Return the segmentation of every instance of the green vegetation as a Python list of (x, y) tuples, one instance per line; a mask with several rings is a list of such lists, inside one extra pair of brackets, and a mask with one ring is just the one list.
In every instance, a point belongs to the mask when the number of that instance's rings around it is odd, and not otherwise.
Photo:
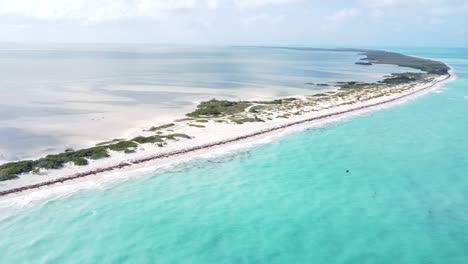
[(179, 133), (173, 133), (175, 134), (171, 134), (163, 136), (163, 138), (167, 139), (174, 140), (177, 138), (181, 138), (190, 139), (191, 137), (185, 134)]
[(367, 66), (374, 65), (372, 63), (368, 62), (355, 62), (356, 65), (363, 65)]
[(428, 59), (419, 58), (392, 52), (368, 50), (363, 52), (363, 55), (367, 55), (366, 56), (365, 60), (371, 63), (382, 64), (389, 64), (396, 65), (404, 67), (408, 67), (421, 70), (430, 74), (442, 75), (446, 75), (450, 69), (445, 63)]
[(158, 135), (154, 135), (156, 136), (151, 136), (147, 137), (139, 136), (132, 139), (132, 141), (142, 144), (148, 143), (152, 143), (163, 142), (162, 136)]
[(282, 104), (289, 103), (298, 99), (292, 97), (291, 98), (275, 99), (276, 100), (266, 101), (253, 101), (253, 103), (262, 104)]
[[(211, 100), (202, 102), (198, 105), (196, 110), (192, 112), (187, 114), (187, 116), (194, 117), (217, 117), (221, 116), (232, 115), (244, 112), (246, 108), (250, 107), (253, 103), (258, 104), (262, 104), (258, 106), (254, 106), (249, 109), (249, 112), (254, 113), (259, 113), (259, 109), (260, 110), (266, 107), (261, 105), (277, 105), (286, 104), (299, 99), (291, 97), (292, 98), (287, 98), (279, 99), (268, 101), (232, 101), (211, 99)], [(204, 119), (200, 119), (195, 122), (207, 122), (209, 121)], [(197, 126), (194, 124), (188, 124), (191, 126)]]
[(258, 113), (262, 110), (266, 108), (266, 106), (258, 105), (251, 107), (249, 110), (250, 113)]
[(385, 78), (381, 83), (389, 84), (393, 84), (397, 85), (398, 84), (403, 84), (418, 81), (424, 79), (425, 74), (419, 73), (411, 73), (407, 72), (409, 73), (403, 73), (393, 74), (390, 76)]
[(190, 126), (200, 128), (204, 128), (206, 127), (202, 125), (192, 124), (187, 124)]
[(317, 97), (328, 96), (328, 94), (322, 93), (318, 93), (311, 96)]
[(141, 136), (130, 140), (114, 140), (109, 142), (118, 142), (111, 144), (103, 142), (101, 145), (75, 151), (69, 151), (57, 154), (52, 154), (36, 160), (29, 160), (7, 163), (0, 166), (0, 181), (8, 180), (17, 178), (18, 174), (31, 172), (38, 173), (40, 168), (49, 169), (58, 169), (63, 167), (65, 163), (71, 162), (78, 166), (83, 166), (88, 164), (88, 159), (96, 160), (109, 157), (108, 150), (121, 151), (125, 153), (133, 153), (138, 144), (151, 143), (159, 143), (158, 145), (163, 143), (164, 139), (173, 140), (180, 138), (190, 139), (189, 135), (178, 133), (145, 137)]
[(350, 89), (361, 88), (365, 88), (369, 86), (370, 85), (377, 85), (375, 84), (364, 83), (352, 82), (348, 82), (341, 85), (340, 84), (340, 89)]
[(287, 49), (300, 50), (330, 51), (353, 52), (358, 52), (362, 55), (367, 56), (361, 60), (366, 61), (375, 64), (385, 64), (396, 65), (404, 67), (408, 67), (426, 72), (430, 74), (442, 75), (446, 75), (450, 69), (445, 63), (428, 59), (419, 58), (405, 55), (393, 52), (389, 52), (376, 50), (356, 49), (348, 48), (340, 49), (306, 48), (289, 48)]
[(79, 166), (83, 166), (88, 164), (88, 160), (84, 159), (86, 158), (78, 157), (76, 157), (72, 159), (72, 161), (75, 165)]
[(193, 120), (193, 118), (181, 118), (183, 119), (178, 119), (173, 122), (181, 122)]
[(109, 145), (109, 149), (115, 151), (124, 151), (130, 148), (134, 148), (138, 145), (135, 142), (131, 141), (122, 141), (120, 142), (115, 144)]
[[(338, 97), (343, 99), (342, 105), (356, 103), (356, 99), (360, 101), (384, 96), (407, 89), (418, 82), (426, 82), (432, 80), (433, 75), (447, 75), (450, 68), (445, 64), (441, 62), (409, 56), (391, 52), (369, 50), (347, 49), (330, 49), (334, 51), (346, 51), (359, 52), (367, 57), (356, 63), (360, 65), (383, 64), (391, 64), (420, 70), (426, 73), (405, 73), (393, 74), (376, 83), (346, 82), (337, 83), (341, 88), (337, 91), (324, 92), (310, 96), (308, 101), (300, 104), (296, 103), (297, 98), (287, 98), (268, 101), (231, 101), (214, 99), (202, 102), (198, 105), (196, 110), (186, 116), (197, 118), (221, 117), (230, 115), (231, 121), (237, 124), (242, 124), (248, 122), (265, 122), (256, 116), (253, 118), (234, 115), (245, 112), (248, 107), (253, 106), (249, 109), (249, 113), (258, 113), (262, 110), (274, 110), (291, 111), (303, 104), (309, 106), (318, 106), (317, 102), (336, 99)], [(109, 157), (108, 150), (121, 151), (128, 153), (134, 152), (138, 144), (152, 143), (161, 147), (166, 144), (164, 140), (175, 140), (179, 138), (191, 138), (186, 134), (174, 134), (164, 135), (159, 130), (173, 127), (174, 123), (149, 128), (149, 131), (156, 131), (156, 135), (147, 137), (141, 136), (130, 140), (116, 139), (106, 142), (99, 143), (95, 147), (78, 150), (68, 149), (63, 153), (48, 155), (40, 159), (12, 162), (0, 165), (0, 181), (17, 178), (20, 173), (39, 173), (40, 169), (56, 169), (61, 168), (67, 163), (71, 162), (78, 166), (87, 165), (89, 160), (95, 160)], [(295, 113), (279, 115), (275, 118), (288, 118), (292, 115), (302, 114), (297, 109)], [(189, 122), (189, 126), (204, 128), (205, 126)], [(196, 123), (207, 123), (208, 119), (197, 119)], [(409, 84), (401, 88), (391, 86), (401, 84)], [(319, 109), (326, 109), (332, 106), (320, 106)], [(214, 122), (227, 122), (229, 121), (218, 119)], [(186, 118), (177, 121), (193, 120), (190, 118)], [(273, 120), (270, 116), (265, 119)], [(306, 48), (292, 48), (296, 49), (310, 49)], [(348, 98), (353, 95), (355, 99)], [(316, 84), (322, 86), (327, 84)], [(259, 105), (252, 106), (254, 103)]]
[(4, 164), (0, 166), (0, 181), (3, 181), (18, 178), (17, 174), (21, 174), (22, 173), (31, 171), (33, 168), (33, 161), (29, 160), (25, 160), (27, 161), (23, 161), (8, 163)]
[[(360, 89), (372, 87), (377, 87), (383, 84), (390, 85), (394, 85), (407, 84), (412, 82), (416, 82), (424, 79), (428, 75), (423, 73), (415, 73), (408, 72), (404, 73), (395, 73), (385, 77), (384, 80), (374, 83), (350, 82), (340, 82), (340, 89)], [(313, 95), (316, 96), (318, 95)]]
[(215, 117), (225, 115), (230, 115), (242, 112), (251, 105), (251, 103), (222, 100), (210, 99), (212, 100), (202, 102), (198, 105), (196, 110), (194, 112), (187, 114), (187, 116), (194, 117), (200, 117), (204, 116), (211, 117)]
[(114, 139), (110, 141), (102, 142), (95, 145), (97, 146), (107, 145), (109, 144), (117, 142), (124, 140), (125, 139)]
[(149, 129), (148, 131), (152, 131), (152, 132), (163, 129), (168, 128), (176, 125), (173, 123), (169, 123), (171, 124), (167, 124), (155, 127), (154, 126)]
[(241, 124), (249, 122), (265, 122), (265, 121), (261, 119), (256, 116), (253, 118), (247, 118), (235, 119), (231, 119), (231, 121), (237, 124)]

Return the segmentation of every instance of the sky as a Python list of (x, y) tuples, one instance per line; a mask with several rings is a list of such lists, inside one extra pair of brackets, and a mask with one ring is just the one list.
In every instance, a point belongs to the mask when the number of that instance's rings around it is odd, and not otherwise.
[(0, 0), (0, 42), (29, 43), (144, 43), (206, 45), (271, 45), (317, 46), (363, 46), (368, 47), (387, 46), (406, 47), (410, 46), (427, 47), (468, 47), (468, 0), (331, 0), (327, 1), (313, 0)]

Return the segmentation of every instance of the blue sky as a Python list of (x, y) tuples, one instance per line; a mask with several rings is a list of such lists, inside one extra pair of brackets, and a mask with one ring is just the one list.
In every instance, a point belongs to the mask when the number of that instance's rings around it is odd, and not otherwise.
[(212, 45), (282, 45), (315, 46), (421, 46), (468, 47), (468, 0), (350, 0), (325, 1), (313, 0), (0, 0), (0, 42), (121, 43), (195, 44)]

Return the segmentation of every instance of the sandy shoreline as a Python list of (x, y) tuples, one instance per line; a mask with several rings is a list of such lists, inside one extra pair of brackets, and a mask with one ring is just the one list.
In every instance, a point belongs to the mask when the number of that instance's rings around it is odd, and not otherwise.
[(192, 158), (195, 154), (215, 148), (224, 147), (251, 139), (262, 137), (283, 131), (287, 128), (296, 127), (303, 125), (313, 125), (319, 122), (328, 122), (332, 119), (341, 118), (363, 112), (373, 111), (376, 107), (385, 107), (401, 101), (405, 101), (438, 87), (445, 82), (454, 78), (453, 73), (442, 76), (429, 83), (420, 84), (408, 91), (401, 93), (344, 106), (339, 106), (317, 112), (282, 120), (276, 120), (266, 123), (247, 123), (240, 125), (210, 123), (206, 128), (186, 128), (183, 132), (195, 137), (193, 139), (174, 142), (163, 148), (146, 145), (134, 154), (112, 153), (111, 157), (106, 159), (93, 161), (90, 165), (84, 167), (74, 166), (67, 166), (59, 170), (48, 171), (46, 175), (22, 175), (20, 179), (12, 181), (0, 186), (0, 197), (26, 191), (31, 192), (49, 187), (55, 187), (67, 182), (74, 182), (78, 179), (93, 176), (102, 176), (111, 172), (126, 172), (147, 166), (151, 163), (160, 162), (162, 166), (172, 163)]

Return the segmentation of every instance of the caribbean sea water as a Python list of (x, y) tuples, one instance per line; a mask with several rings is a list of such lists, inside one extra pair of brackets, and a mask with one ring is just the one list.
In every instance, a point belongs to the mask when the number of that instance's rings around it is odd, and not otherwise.
[(325, 127), (292, 134), (270, 143), (227, 157), (189, 163), (165, 173), (114, 184), (105, 190), (86, 190), (65, 198), (43, 202), (0, 220), (0, 263), (375, 263), (467, 263), (468, 255), (468, 119), (468, 49), (399, 49), (395, 51), (443, 60), (454, 68), (458, 79), (433, 92), (408, 103)]

